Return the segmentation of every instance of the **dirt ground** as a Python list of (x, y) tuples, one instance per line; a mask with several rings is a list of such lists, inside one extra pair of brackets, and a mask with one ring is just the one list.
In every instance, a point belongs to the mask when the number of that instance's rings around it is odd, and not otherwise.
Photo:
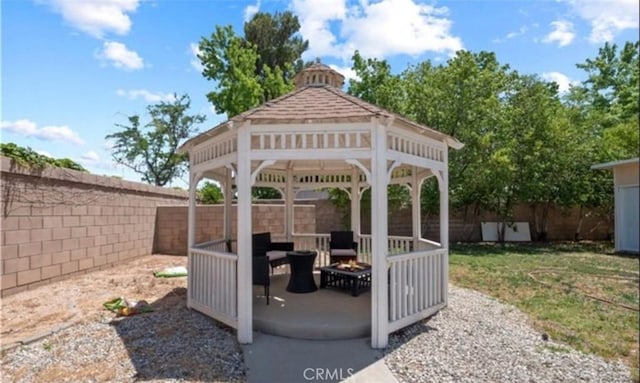
[(129, 261), (111, 268), (71, 277), (62, 281), (56, 282), (2, 298), (0, 302), (1, 322), (0, 342), (3, 349), (17, 343), (40, 337), (75, 323), (90, 320), (104, 316), (116, 316), (101, 305), (112, 298), (124, 297), (128, 300), (145, 300), (151, 304), (181, 287), (186, 288), (187, 282), (186, 277), (166, 278), (155, 278), (152, 272), (161, 270), (167, 267), (186, 266), (187, 258), (182, 256), (150, 255)]

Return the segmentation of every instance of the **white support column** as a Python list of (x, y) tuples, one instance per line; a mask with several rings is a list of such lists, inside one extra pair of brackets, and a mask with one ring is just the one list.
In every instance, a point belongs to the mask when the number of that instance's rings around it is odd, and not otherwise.
[(449, 209), (448, 186), (448, 148), (443, 151), (444, 161), (446, 165), (445, 170), (440, 171), (441, 177), (437, 180), (439, 181), (440, 201), (440, 241), (441, 245), (445, 250), (445, 258), (443, 263), (442, 278), (442, 290), (444, 293), (444, 301), (445, 305), (448, 305), (448, 273), (449, 251)]
[(230, 168), (226, 168), (224, 188), (224, 236), (225, 240), (232, 240), (232, 212), (233, 190), (232, 185), (233, 181), (232, 176), (232, 171)]
[(421, 223), (421, 180), (419, 179), (417, 166), (412, 167), (412, 186), (411, 190), (412, 204), (412, 217), (413, 237), (414, 251), (417, 251), (419, 246), (419, 241), (421, 237), (422, 232)]
[(286, 173), (285, 194), (284, 196), (285, 200), (285, 233), (287, 242), (291, 242), (294, 229), (294, 203), (293, 180), (293, 172), (291, 168), (288, 168)]
[(245, 124), (238, 128), (238, 149), (236, 182), (237, 188), (237, 252), (238, 256), (237, 269), (237, 286), (238, 326), (237, 330), (238, 340), (242, 345), (252, 343), (252, 282), (251, 247), (252, 221), (251, 178), (250, 139), (250, 124)]
[[(189, 195), (188, 218), (188, 246), (187, 250), (188, 260), (188, 275), (191, 276), (193, 271), (192, 264), (191, 249), (195, 244), (196, 222), (196, 197), (197, 185), (201, 177), (201, 175), (197, 173), (195, 174), (190, 172), (189, 183)], [(190, 294), (187, 294), (187, 307), (191, 308), (191, 301)], [(190, 278), (187, 279), (187, 290), (189, 291), (190, 285)]]
[(355, 240), (359, 241), (361, 232), (360, 221), (360, 195), (359, 176), (359, 172), (358, 168), (354, 166), (352, 171), (351, 178), (351, 190), (350, 194), (351, 210), (351, 230), (354, 232)]
[(373, 135), (373, 146), (371, 174), (372, 178), (371, 187), (372, 215), (371, 219), (372, 247), (372, 278), (371, 289), (372, 325), (371, 344), (373, 348), (383, 348), (387, 346), (388, 340), (388, 281), (387, 266), (388, 238), (388, 215), (387, 188), (388, 182), (386, 128), (375, 120)]

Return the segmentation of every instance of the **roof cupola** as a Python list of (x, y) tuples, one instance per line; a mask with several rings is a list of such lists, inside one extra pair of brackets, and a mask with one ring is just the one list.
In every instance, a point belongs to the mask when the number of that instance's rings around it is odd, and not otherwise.
[(308, 86), (329, 86), (337, 88), (342, 88), (345, 78), (342, 74), (321, 63), (319, 58), (315, 63), (296, 74), (293, 79), (296, 89), (299, 89)]

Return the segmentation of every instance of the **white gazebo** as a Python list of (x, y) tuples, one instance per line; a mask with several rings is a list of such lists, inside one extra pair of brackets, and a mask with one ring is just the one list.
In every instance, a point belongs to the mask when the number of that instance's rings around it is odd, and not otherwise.
[[(322, 64), (317, 63), (299, 73), (294, 80), (296, 87), (294, 91), (239, 115), (191, 139), (180, 148), (180, 152), (188, 152), (190, 161), (190, 184), (188, 262), (188, 306), (237, 329), (239, 343), (251, 343), (253, 335), (252, 320), (252, 186), (266, 186), (280, 189), (285, 199), (285, 239), (295, 242), (297, 249), (315, 248), (321, 253), (328, 251), (328, 233), (295, 233), (293, 225), (293, 202), (296, 191), (307, 189), (338, 188), (348, 191), (351, 201), (351, 228), (359, 244), (359, 258), (371, 262), (371, 345), (375, 348), (385, 347), (390, 333), (433, 314), (448, 304), (448, 148), (460, 149), (463, 144), (449, 136), (382, 109), (343, 92), (344, 76)], [(195, 244), (196, 206), (195, 198), (197, 183), (204, 178), (216, 180), (222, 185), (224, 196), (224, 236), (201, 244)], [(392, 237), (388, 235), (387, 187), (391, 184), (405, 185), (411, 190), (413, 231), (411, 237)], [(440, 194), (440, 242), (432, 241), (421, 237), (420, 192), (422, 182), (429, 177), (437, 178)], [(371, 235), (362, 235), (360, 228), (360, 196), (368, 187), (371, 191)], [(232, 238), (231, 211), (234, 192), (237, 198), (237, 238)], [(235, 252), (228, 244), (236, 240)]]

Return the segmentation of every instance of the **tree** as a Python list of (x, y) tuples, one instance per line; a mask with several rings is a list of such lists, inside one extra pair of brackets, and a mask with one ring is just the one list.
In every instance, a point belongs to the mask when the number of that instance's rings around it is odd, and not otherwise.
[(277, 189), (270, 187), (252, 187), (252, 195), (254, 199), (259, 200), (275, 200), (283, 198), (281, 194)]
[[(639, 111), (638, 99), (639, 75), (640, 70), (638, 57), (639, 42), (627, 42), (619, 52), (616, 44), (605, 43), (603, 47), (599, 49), (598, 56), (594, 59), (587, 59), (583, 64), (577, 64), (577, 67), (586, 71), (588, 78), (582, 84), (587, 96), (588, 105), (596, 110), (606, 111), (609, 116), (608, 122), (613, 124), (616, 122), (625, 121), (638, 115)], [(606, 123), (605, 128), (610, 126)]]
[(403, 114), (405, 110), (406, 99), (401, 77), (391, 74), (391, 68), (386, 60), (370, 59), (372, 58), (364, 59), (357, 50), (352, 57), (353, 63), (352, 69), (355, 71), (358, 80), (350, 79), (349, 84), (348, 93), (368, 102), (393, 112)]
[(236, 35), (231, 26), (218, 26), (209, 38), (202, 38), (199, 45), (200, 52), (198, 56), (204, 66), (203, 77), (216, 82), (216, 89), (208, 93), (207, 97), (214, 106), (217, 113), (225, 113), (230, 118), (290, 91), (293, 87), (291, 80), (295, 70), (302, 67), (301, 55), (308, 47), (308, 43), (295, 36), (300, 26), (296, 16), (288, 12), (272, 14), (258, 13), (244, 26), (245, 38)]
[(220, 202), (223, 198), (222, 192), (220, 188), (217, 184), (207, 181), (205, 181), (203, 186), (198, 190), (199, 201), (204, 204), (216, 204)]
[(89, 172), (84, 167), (71, 159), (65, 158), (56, 159), (45, 155), (39, 154), (29, 147), (23, 147), (19, 146), (14, 143), (0, 143), (0, 154), (13, 160), (20, 165), (41, 169), (46, 166), (50, 166), (63, 168), (85, 172)]
[(303, 63), (301, 57), (302, 53), (308, 49), (309, 42), (296, 35), (301, 27), (297, 16), (290, 11), (272, 14), (259, 12), (255, 14), (251, 20), (244, 25), (245, 40), (255, 46), (258, 57), (256, 61), (255, 73), (262, 79), (269, 78), (264, 68), (272, 70), (280, 68), (283, 78), (290, 79), (302, 69)]
[(114, 140), (113, 151), (113, 157), (116, 162), (125, 166), (142, 175), (142, 180), (157, 186), (163, 186), (180, 176), (186, 171), (186, 154), (175, 153), (182, 142), (196, 132), (195, 125), (205, 121), (205, 115), (190, 115), (186, 114), (190, 106), (190, 98), (186, 94), (179, 97), (175, 96), (174, 100), (170, 102), (163, 101), (158, 104), (148, 106), (147, 110), (151, 119), (144, 127), (140, 127), (140, 119), (139, 115), (128, 116), (129, 125), (115, 124), (121, 131), (106, 136), (106, 139)]

